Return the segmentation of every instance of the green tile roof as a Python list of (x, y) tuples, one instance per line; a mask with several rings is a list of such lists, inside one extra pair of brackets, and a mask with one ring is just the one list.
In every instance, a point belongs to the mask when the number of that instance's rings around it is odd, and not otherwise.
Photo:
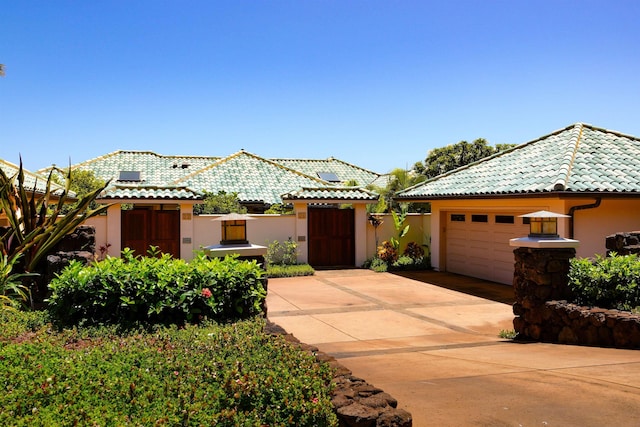
[(270, 159), (275, 162), (279, 163), (287, 167), (301, 172), (307, 175), (318, 178), (320, 173), (334, 173), (342, 183), (352, 180), (355, 180), (359, 186), (365, 186), (378, 178), (380, 174), (364, 169), (352, 164), (331, 157), (325, 160), (301, 159)]
[(635, 137), (585, 124), (578, 123), (537, 139), (431, 179), (398, 193), (396, 197), (400, 199), (412, 199), (449, 198), (470, 196), (519, 195), (550, 193), (640, 193), (640, 169), (636, 167), (640, 159), (640, 139)]
[[(195, 194), (201, 195), (206, 191), (215, 193), (219, 191), (236, 192), (242, 202), (260, 202), (270, 204), (283, 202), (280, 195), (302, 187), (322, 187), (333, 186), (340, 183), (330, 183), (319, 178), (317, 172), (332, 172), (344, 180), (356, 180), (361, 186), (381, 177), (375, 173), (333, 158), (324, 160), (288, 159), (269, 160), (242, 150), (225, 158), (208, 156), (167, 156), (148, 151), (133, 151), (119, 150), (72, 166), (73, 169), (92, 170), (98, 178), (112, 181), (102, 197), (114, 199), (123, 198), (167, 198), (173, 196), (177, 198), (193, 198)], [(118, 181), (120, 171), (140, 171), (140, 181)], [(177, 192), (176, 187), (185, 188), (194, 194)]]
[(378, 198), (378, 194), (356, 187), (312, 187), (308, 188), (302, 188), (282, 195), (282, 199), (287, 200), (334, 200), (347, 202), (350, 201), (376, 201)]
[(173, 182), (173, 184), (187, 185), (191, 188), (208, 191), (214, 193), (221, 191), (237, 193), (240, 201), (245, 202), (282, 203), (281, 195), (296, 188), (316, 186), (329, 186), (329, 183), (284, 166), (279, 163), (265, 159), (245, 151), (240, 151), (190, 175)]
[(183, 200), (202, 200), (202, 196), (197, 192), (185, 187), (148, 186), (136, 185), (115, 185), (108, 188), (100, 195), (99, 200), (132, 199), (160, 199)]
[(162, 186), (194, 172), (209, 165), (220, 158), (215, 157), (199, 156), (171, 156), (161, 155), (148, 151), (129, 151), (119, 150), (72, 166), (72, 169), (92, 170), (98, 178), (106, 181), (110, 180), (116, 185), (120, 171), (141, 171), (141, 185)]
[(379, 176), (374, 180), (369, 183), (369, 185), (373, 186), (373, 187), (386, 188), (392, 180), (392, 175), (390, 174), (384, 174)]
[[(43, 175), (31, 172), (23, 169), (24, 179), (24, 186), (27, 191), (32, 191), (35, 187), (35, 193), (44, 194), (46, 191), (46, 186), (48, 175)], [(19, 170), (19, 166), (4, 160), (0, 160), (0, 167), (9, 178), (16, 176), (15, 182), (17, 186), (17, 175)], [(50, 188), (51, 194), (57, 195), (62, 193), (64, 191), (64, 187), (52, 181)], [(69, 195), (73, 197), (74, 193)]]

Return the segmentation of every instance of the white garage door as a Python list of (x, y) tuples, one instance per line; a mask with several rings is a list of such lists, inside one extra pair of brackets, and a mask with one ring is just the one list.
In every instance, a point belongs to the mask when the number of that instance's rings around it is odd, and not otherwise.
[(517, 216), (526, 212), (493, 213), (473, 212), (447, 212), (446, 243), (446, 271), (471, 276), (506, 284), (512, 284), (514, 268), (514, 248), (509, 245), (509, 238), (528, 236), (530, 226)]

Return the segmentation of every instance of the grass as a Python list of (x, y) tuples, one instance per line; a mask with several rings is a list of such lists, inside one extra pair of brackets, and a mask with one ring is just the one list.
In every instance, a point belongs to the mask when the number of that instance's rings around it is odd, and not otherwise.
[(507, 339), (511, 340), (515, 339), (517, 335), (515, 331), (516, 330), (510, 329), (512, 330), (504, 330), (504, 329), (499, 332), (498, 336), (503, 339)]

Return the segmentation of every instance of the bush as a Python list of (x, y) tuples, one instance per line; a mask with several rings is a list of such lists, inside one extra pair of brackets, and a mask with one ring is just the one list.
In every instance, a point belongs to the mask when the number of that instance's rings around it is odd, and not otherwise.
[(0, 352), (0, 375), (3, 379), (3, 391), (0, 395), (0, 425), (24, 426), (39, 425), (144, 425), (287, 426), (337, 426), (337, 421), (330, 399), (332, 373), (327, 364), (318, 364), (312, 356), (287, 343), (283, 338), (263, 334), (264, 320), (255, 319), (222, 326), (213, 325), (160, 328), (150, 334), (139, 331), (117, 336), (113, 327), (65, 330), (59, 333), (52, 333), (44, 326), (29, 339), (23, 335), (8, 339), (4, 330)]
[(398, 258), (392, 265), (393, 269), (396, 270), (407, 270), (412, 269), (414, 264), (414, 260), (411, 257), (404, 255)]
[(308, 264), (284, 265), (279, 265), (268, 265), (267, 270), (267, 277), (272, 278), (292, 277), (303, 276), (310, 276), (315, 274), (315, 270)]
[(588, 259), (581, 259), (575, 258), (570, 261), (571, 265), (569, 275), (569, 286), (574, 295), (574, 302), (581, 305), (594, 306), (605, 308), (614, 308), (628, 311), (640, 306), (640, 259), (635, 255), (620, 256), (613, 254), (613, 256), (607, 257), (598, 256), (593, 262)]
[(391, 263), (395, 262), (398, 258), (398, 254), (396, 249), (392, 243), (388, 241), (383, 241), (381, 245), (377, 249), (377, 257), (387, 263)]
[(264, 272), (255, 261), (241, 261), (234, 257), (208, 259), (201, 253), (189, 263), (180, 259), (173, 259), (166, 254), (158, 258), (134, 257), (130, 251), (125, 251), (122, 258), (109, 257), (90, 266), (84, 266), (78, 262), (73, 262), (60, 273), (50, 284), (51, 295), (48, 307), (53, 319), (63, 325), (83, 325), (116, 324), (130, 326), (140, 323), (183, 324), (187, 322), (198, 322), (206, 318), (222, 322), (253, 316), (260, 313), (266, 296)]
[(290, 238), (284, 242), (280, 242), (276, 240), (268, 244), (267, 253), (265, 259), (267, 266), (272, 265), (293, 265), (297, 264), (297, 258), (298, 254), (297, 243)]
[(377, 257), (371, 258), (365, 261), (362, 268), (370, 269), (377, 272), (395, 271), (408, 270), (406, 271), (426, 270), (431, 269), (430, 259), (428, 256), (414, 259), (408, 256), (404, 255), (390, 263), (381, 258)]
[(425, 253), (424, 254), (424, 249), (417, 243), (412, 241), (408, 243), (403, 253), (403, 255), (407, 256), (415, 260), (423, 258)]
[(388, 263), (383, 260), (379, 258), (373, 258), (370, 264), (370, 269), (376, 272), (386, 272), (388, 269)]

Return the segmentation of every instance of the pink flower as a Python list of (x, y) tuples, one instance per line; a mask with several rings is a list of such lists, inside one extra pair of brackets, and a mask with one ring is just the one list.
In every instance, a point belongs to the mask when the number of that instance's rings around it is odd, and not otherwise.
[(212, 292), (207, 288), (203, 288), (201, 292), (201, 295), (206, 298), (210, 298), (212, 296)]

